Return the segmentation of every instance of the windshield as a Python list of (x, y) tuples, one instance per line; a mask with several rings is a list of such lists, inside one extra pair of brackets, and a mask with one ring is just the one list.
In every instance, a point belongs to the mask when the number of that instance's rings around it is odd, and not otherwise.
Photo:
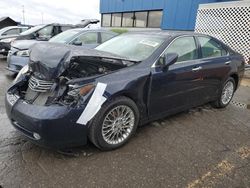
[(46, 25), (37, 25), (39, 26), (32, 27), (32, 28), (25, 31), (20, 34), (21, 35), (28, 35), (37, 31), (44, 27)]
[(69, 42), (73, 39), (75, 35), (79, 33), (79, 30), (69, 30), (65, 31), (57, 35), (49, 40), (49, 42), (63, 43), (67, 43)]
[(164, 41), (164, 39), (162, 38), (152, 36), (137, 34), (130, 34), (128, 35), (121, 35), (114, 38), (102, 44), (96, 48), (98, 50), (107, 52), (115, 54), (121, 56), (125, 57), (130, 60), (135, 61), (142, 61), (146, 59), (153, 54), (153, 53)]

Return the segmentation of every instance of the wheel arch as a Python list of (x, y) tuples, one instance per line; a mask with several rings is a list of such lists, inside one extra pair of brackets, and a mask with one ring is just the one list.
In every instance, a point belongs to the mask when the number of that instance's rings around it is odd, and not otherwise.
[(231, 75), (230, 73), (230, 78), (231, 76), (234, 80), (236, 85), (235, 90), (238, 88), (239, 84), (239, 77), (237, 73), (232, 73)]
[(136, 105), (139, 111), (139, 118), (140, 120), (146, 118), (147, 116), (147, 108), (146, 104), (143, 99), (140, 99), (137, 94), (129, 91), (124, 91), (116, 93), (109, 97), (108, 101), (112, 100), (112, 99), (117, 97), (121, 97), (123, 96), (128, 98), (133, 101)]

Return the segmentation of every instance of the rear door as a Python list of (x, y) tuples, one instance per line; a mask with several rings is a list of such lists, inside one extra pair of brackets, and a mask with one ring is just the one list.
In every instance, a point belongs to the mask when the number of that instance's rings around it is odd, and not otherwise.
[(230, 66), (231, 60), (226, 49), (225, 48), (220, 42), (210, 37), (206, 36), (199, 36), (197, 37), (199, 44), (200, 48), (201, 62), (201, 68), (202, 66), (201, 72), (203, 79), (202, 86), (203, 84), (204, 89), (201, 96), (204, 98), (204, 101), (210, 101), (214, 99), (216, 99), (219, 94), (221, 85), (222, 85), (223, 79), (226, 78), (230, 71)]
[(193, 105), (201, 103), (201, 99), (200, 95), (202, 88), (201, 82), (202, 82), (200, 71), (200, 62), (198, 58), (198, 47), (194, 37), (190, 36), (184, 36), (176, 39), (168, 46), (164, 53), (166, 54), (171, 53), (177, 53), (179, 57), (176, 63), (170, 66), (167, 71), (163, 71), (160, 67), (161, 62), (163, 57), (162, 56), (153, 68), (152, 66), (152, 74), (151, 89), (149, 107), (149, 113), (152, 118), (156, 117), (161, 117), (167, 114), (169, 114), (186, 109)]

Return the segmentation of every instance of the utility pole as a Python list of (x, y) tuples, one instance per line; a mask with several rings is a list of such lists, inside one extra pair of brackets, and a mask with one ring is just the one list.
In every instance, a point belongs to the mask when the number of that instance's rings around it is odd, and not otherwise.
[(25, 14), (24, 5), (22, 5), (22, 9), (23, 17), (23, 22), (25, 25)]
[(43, 11), (41, 14), (42, 18), (42, 25), (44, 22), (43, 15)]

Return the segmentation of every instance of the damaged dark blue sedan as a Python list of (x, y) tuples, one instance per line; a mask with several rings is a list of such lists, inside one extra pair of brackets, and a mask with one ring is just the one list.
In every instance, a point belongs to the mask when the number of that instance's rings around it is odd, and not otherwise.
[(154, 120), (210, 102), (216, 107), (221, 108), (226, 107), (230, 102), (244, 73), (244, 61), (243, 57), (215, 38), (201, 34), (172, 32), (137, 32), (120, 35), (106, 42), (94, 49), (86, 49), (58, 44), (37, 44), (31, 49), (29, 65), (23, 68), (6, 94), (6, 110), (9, 118), (14, 126), (32, 141), (40, 145), (58, 148), (63, 148), (86, 144), (88, 139), (101, 150), (112, 150), (124, 145), (134, 134), (138, 126)]

